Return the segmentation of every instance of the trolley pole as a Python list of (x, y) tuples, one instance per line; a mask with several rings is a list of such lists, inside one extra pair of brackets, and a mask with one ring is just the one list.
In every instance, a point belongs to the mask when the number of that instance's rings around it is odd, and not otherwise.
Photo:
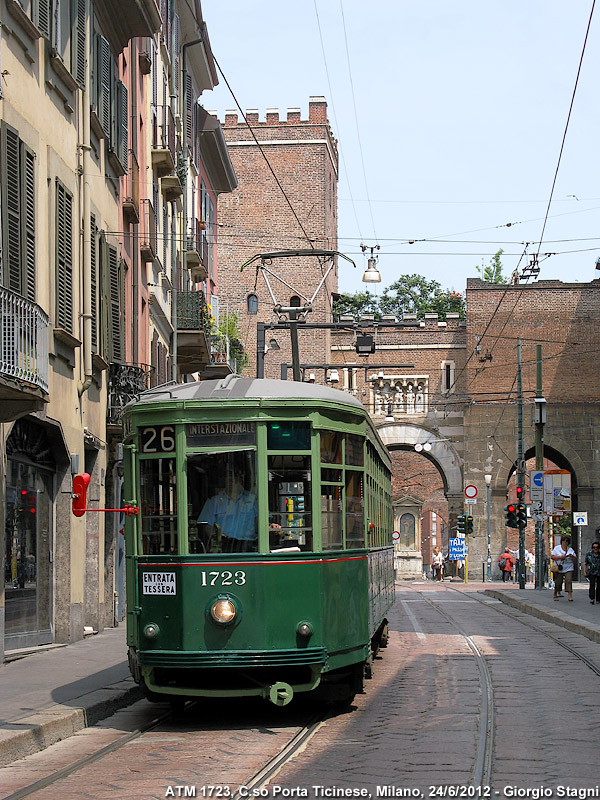
[[(517, 373), (517, 400), (518, 422), (517, 463), (517, 487), (521, 489), (519, 502), (522, 503), (524, 498), (524, 453), (523, 430), (523, 403), (522, 380), (521, 347), (520, 337), (517, 342), (517, 354), (518, 358)], [(519, 519), (519, 585), (520, 589), (525, 589), (525, 543), (526, 521)]]

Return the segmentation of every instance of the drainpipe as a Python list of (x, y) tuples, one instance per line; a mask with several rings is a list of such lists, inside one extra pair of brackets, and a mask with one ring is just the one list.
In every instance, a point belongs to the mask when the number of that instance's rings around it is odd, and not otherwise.
[[(83, 285), (83, 353), (84, 381), (78, 385), (78, 394), (81, 398), (91, 385), (93, 376), (92, 369), (92, 297), (91, 274), (91, 235), (90, 220), (91, 212), (89, 179), (91, 168), (90, 122), (90, 71), (89, 60), (86, 59), (85, 76), (85, 89), (80, 93), (82, 108), (83, 141), (80, 145), (83, 165), (82, 170), (83, 192), (82, 204), (83, 210), (82, 231), (81, 238), (82, 243), (81, 254)], [(86, 41), (90, 41), (91, 32), (89, 3), (86, 18)]]

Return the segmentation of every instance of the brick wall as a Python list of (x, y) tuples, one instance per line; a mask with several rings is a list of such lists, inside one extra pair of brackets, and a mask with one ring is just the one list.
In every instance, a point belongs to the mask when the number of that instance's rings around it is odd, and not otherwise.
[[(277, 110), (268, 110), (263, 121), (255, 111), (245, 114), (261, 147), (256, 143), (246, 123), (233, 112), (226, 112), (223, 129), (239, 184), (235, 191), (219, 198), (218, 286), (221, 310), (226, 305), (237, 313), (243, 339), (251, 362), (245, 373), (254, 376), (256, 368), (256, 323), (277, 321), (269, 291), (255, 264), (240, 272), (240, 265), (259, 253), (295, 249), (337, 249), (337, 195), (338, 163), (337, 144), (327, 120), (327, 105), (324, 98), (310, 98), (308, 119), (302, 121), (300, 109), (290, 109), (281, 120)], [(289, 285), (287, 286), (269, 274), (268, 279), (276, 299), (281, 305), (288, 306), (292, 295), (310, 299), (322, 278), (325, 267), (317, 257), (275, 259), (267, 267)], [(300, 360), (326, 362), (329, 350), (329, 336), (327, 332), (299, 331)], [(281, 350), (268, 352), (265, 361), (265, 377), (279, 377), (281, 362), (292, 363), (288, 332), (276, 331), (267, 334), (267, 345), (272, 338), (278, 342)], [(309, 322), (330, 321), (331, 294), (337, 291), (337, 267), (330, 275), (314, 301), (314, 311), (308, 315)], [(258, 298), (258, 314), (247, 314), (247, 295), (254, 292)], [(277, 183), (263, 153), (289, 199), (289, 204)]]

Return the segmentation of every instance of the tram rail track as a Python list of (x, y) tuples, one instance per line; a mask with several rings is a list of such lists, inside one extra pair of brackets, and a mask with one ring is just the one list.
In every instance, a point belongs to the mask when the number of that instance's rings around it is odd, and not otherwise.
[(472, 782), (474, 787), (488, 787), (491, 782), (494, 732), (494, 701), (492, 677), (484, 655), (472, 638), (454, 618), (435, 603), (423, 592), (411, 587), (426, 602), (452, 625), (462, 635), (475, 658), (479, 672), (482, 697), (477, 745), (472, 776)]
[[(182, 712), (171, 709), (159, 715), (133, 731), (119, 737), (107, 745), (55, 771), (32, 783), (18, 789), (10, 794), (4, 796), (1, 800), (21, 800), (62, 780), (124, 747), (128, 744), (177, 717)], [(237, 790), (229, 796), (229, 800), (241, 800), (260, 790), (300, 751), (305, 747), (324, 722), (329, 712), (325, 709), (311, 715), (307, 722), (296, 730), (289, 740), (278, 752), (240, 784)], [(197, 703), (188, 703), (189, 711)]]

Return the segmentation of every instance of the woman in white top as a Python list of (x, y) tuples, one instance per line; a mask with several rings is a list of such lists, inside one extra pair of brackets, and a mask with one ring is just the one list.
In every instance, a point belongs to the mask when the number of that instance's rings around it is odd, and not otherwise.
[(554, 600), (558, 600), (561, 595), (564, 579), (564, 585), (567, 592), (569, 601), (573, 602), (572, 591), (572, 580), (575, 563), (577, 557), (575, 552), (570, 546), (570, 536), (562, 536), (561, 543), (552, 550), (551, 557), (557, 563), (559, 571), (553, 573), (555, 582), (554, 595)]

